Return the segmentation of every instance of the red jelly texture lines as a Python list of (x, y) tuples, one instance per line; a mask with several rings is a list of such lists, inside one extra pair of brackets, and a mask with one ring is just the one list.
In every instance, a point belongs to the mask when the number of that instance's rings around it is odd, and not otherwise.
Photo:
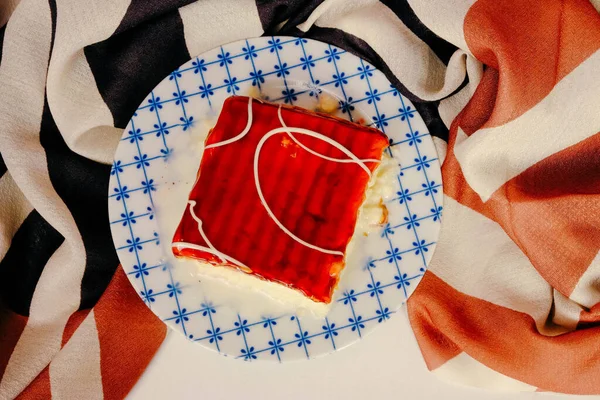
[[(203, 222), (204, 232), (217, 250), (242, 262), (259, 278), (281, 283), (299, 291), (316, 301), (329, 303), (343, 264), (343, 256), (336, 254), (327, 254), (301, 244), (282, 230), (268, 214), (257, 193), (253, 170), (253, 161), (258, 142), (268, 132), (281, 126), (277, 113), (278, 105), (252, 101), (252, 124), (247, 136), (224, 146), (206, 149), (201, 162), (198, 178), (189, 198), (197, 202), (195, 212)], [(363, 201), (370, 176), (356, 163), (338, 163), (326, 160), (301, 148), (285, 133), (278, 133), (267, 139), (261, 151), (258, 166), (258, 177), (264, 198), (276, 218), (297, 237), (320, 248), (344, 252), (354, 232), (358, 210)], [(360, 159), (381, 159), (382, 150), (388, 145), (387, 137), (381, 132), (327, 116), (322, 116), (302, 109), (282, 108), (282, 117), (288, 127), (308, 129), (326, 136), (348, 148)], [(226, 100), (216, 125), (208, 137), (207, 144), (213, 144), (235, 137), (247, 126), (248, 97), (231, 97)], [(173, 242), (187, 242), (207, 246), (198, 233), (196, 223), (186, 209)], [(293, 132), (296, 139), (309, 148), (327, 156), (344, 159), (349, 157), (324, 141)], [(173, 250), (176, 255), (220, 264), (217, 257), (202, 251), (182, 248)], [(377, 163), (366, 163), (371, 172)]]

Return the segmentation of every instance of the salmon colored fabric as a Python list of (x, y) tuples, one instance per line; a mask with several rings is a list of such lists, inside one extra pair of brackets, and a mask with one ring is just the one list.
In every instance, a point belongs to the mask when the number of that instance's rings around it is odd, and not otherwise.
[[(459, 236), (442, 240), (427, 273), (408, 303), (411, 322), (428, 367), (444, 378), (459, 357), (473, 358), (472, 368), (482, 369), (486, 366), (500, 373), (496, 376), (523, 382), (534, 390), (586, 394), (600, 394), (599, 312), (600, 288), (600, 182), (600, 127), (592, 114), (578, 111), (592, 105), (600, 106), (600, 89), (592, 83), (600, 77), (600, 16), (590, 3), (584, 0), (543, 1), (479, 0), (470, 7), (463, 22), (464, 37), (469, 50), (486, 68), (477, 88), (467, 104), (452, 122), (443, 170), (445, 200), (456, 210), (463, 210), (465, 217), (442, 226), (450, 234), (461, 226), (487, 224), (495, 229), (496, 239), (467, 243)], [(490, 265), (504, 270), (509, 284), (489, 284), (489, 290), (483, 291), (461, 279), (461, 270), (469, 268), (493, 279)], [(471, 163), (465, 148), (486, 150), (494, 169), (478, 171), (479, 166)], [(445, 246), (453, 246), (452, 253), (470, 252), (480, 263), (470, 266), (468, 257), (462, 258), (463, 265), (438, 257)], [(485, 193), (487, 183), (477, 176), (500, 175), (501, 186)], [(569, 121), (562, 130), (544, 124), (562, 112)], [(520, 264), (498, 262), (495, 258), (511, 252)], [(524, 276), (535, 277), (535, 290)], [(466, 369), (452, 373), (468, 375), (474, 371)], [(543, 153), (544, 146), (552, 146), (556, 151)], [(569, 90), (580, 84), (583, 90)], [(570, 135), (581, 139), (568, 141)]]
[[(129, 392), (153, 357), (166, 335), (166, 327), (143, 303), (130, 284), (123, 270), (119, 267), (105, 293), (93, 309), (95, 324), (100, 350), (100, 366), (103, 395), (103, 399), (122, 399)], [(34, 400), (51, 398), (50, 367), (46, 367), (27, 387), (17, 398), (25, 400)], [(16, 339), (11, 337), (20, 334), (25, 323), (20, 317), (2, 319), (4, 326), (0, 326), (0, 332), (5, 331), (11, 334), (1, 335), (0, 350), (2, 355), (11, 353), (5, 351), (4, 346), (15, 345)], [(73, 314), (65, 327), (63, 335), (63, 348), (89, 315), (91, 310), (84, 310)]]
[[(105, 399), (117, 399), (124, 398), (139, 378), (166, 336), (166, 327), (143, 303), (129, 282), (123, 270), (119, 268), (106, 292), (94, 309), (95, 320), (100, 344), (102, 384)], [(128, 307), (123, 307), (122, 303), (134, 306), (133, 310)], [(114, 367), (118, 364), (119, 368)]]
[[(428, 291), (428, 297), (416, 297), (411, 300), (411, 319), (416, 322), (415, 333), (418, 337), (437, 337), (437, 327), (443, 327), (447, 336), (433, 348), (430, 343), (422, 348), (425, 358), (433, 360), (427, 366), (432, 369), (439, 367), (439, 353), (446, 351), (446, 355), (451, 357), (456, 354), (447, 351), (450, 347), (458, 348), (490, 367), (506, 375), (512, 376), (548, 391), (584, 394), (600, 393), (600, 382), (597, 378), (600, 373), (600, 347), (596, 345), (600, 331), (600, 327), (591, 327), (555, 337), (546, 336), (539, 333), (531, 317), (521, 313), (460, 293), (432, 274), (428, 274), (421, 282), (419, 290)], [(453, 314), (447, 312), (448, 304), (453, 304)]]

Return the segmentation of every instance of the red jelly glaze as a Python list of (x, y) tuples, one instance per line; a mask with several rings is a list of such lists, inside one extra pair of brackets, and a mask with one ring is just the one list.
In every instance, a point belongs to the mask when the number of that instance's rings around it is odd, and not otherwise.
[[(344, 263), (343, 256), (329, 254), (304, 246), (282, 231), (268, 214), (258, 196), (253, 171), (254, 153), (261, 138), (272, 129), (281, 127), (277, 114), (278, 105), (252, 100), (253, 121), (250, 131), (244, 138), (227, 145), (206, 150), (201, 160), (197, 181), (188, 198), (197, 202), (194, 211), (201, 220), (204, 233), (217, 250), (245, 264), (252, 271), (245, 271), (263, 279), (278, 282), (298, 290), (315, 301), (329, 303)], [(264, 197), (272, 212), (287, 229), (306, 242), (325, 249), (345, 252), (355, 228), (358, 210), (364, 199), (369, 176), (358, 164), (333, 162), (314, 155), (298, 146), (285, 132), (273, 136), (265, 142), (259, 157), (259, 180)], [(305, 128), (322, 134), (340, 143), (359, 158), (381, 159), (382, 152), (388, 145), (388, 138), (380, 131), (294, 107), (283, 107), (282, 117), (288, 127)], [(248, 97), (234, 96), (226, 100), (216, 125), (207, 139), (206, 145), (229, 139), (243, 131), (247, 123)], [(197, 223), (192, 217), (187, 207), (174, 237), (173, 242), (187, 242), (207, 246), (198, 231)], [(292, 132), (296, 139), (310, 149), (330, 157), (348, 159), (345, 154), (326, 142), (301, 134)], [(188, 257), (218, 265), (224, 265), (216, 256), (203, 251), (185, 248), (179, 250), (174, 247), (172, 252), (179, 257)], [(370, 162), (366, 166), (372, 171), (376, 163)]]

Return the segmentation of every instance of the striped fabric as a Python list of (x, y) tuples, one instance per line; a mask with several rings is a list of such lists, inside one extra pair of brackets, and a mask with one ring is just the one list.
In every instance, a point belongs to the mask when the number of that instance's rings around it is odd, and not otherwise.
[(0, 349), (0, 398), (124, 398), (164, 340), (166, 327), (142, 304), (119, 267), (109, 232), (106, 200), (110, 163), (123, 128), (142, 98), (167, 74), (193, 56), (218, 45), (241, 38), (275, 34), (305, 36), (335, 44), (372, 62), (415, 104), (433, 134), (444, 162), (445, 208), (440, 240), (428, 272), (408, 303), (410, 320), (428, 367), (441, 379), (463, 384), (502, 389), (600, 394), (600, 138), (600, 1), (581, 0), (307, 0), (3, 0), (0, 5)]

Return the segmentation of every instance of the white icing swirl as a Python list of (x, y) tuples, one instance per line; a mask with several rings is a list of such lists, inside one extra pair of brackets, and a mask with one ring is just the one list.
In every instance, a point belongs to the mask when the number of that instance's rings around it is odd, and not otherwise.
[(250, 130), (252, 123), (253, 119), (252, 112), (252, 97), (249, 97), (248, 104), (247, 124), (243, 131), (234, 137), (226, 140), (208, 145), (205, 148), (205, 150), (218, 147), (227, 145), (243, 138)]
[(265, 209), (274, 222), (289, 236), (298, 242), (309, 248), (319, 251), (326, 254), (339, 255), (343, 256), (345, 254), (341, 251), (325, 249), (307, 242), (298, 237), (283, 225), (272, 212), (265, 199), (260, 186), (258, 170), (258, 163), (261, 150), (267, 140), (276, 134), (293, 132), (303, 134), (326, 142), (332, 145), (365, 168), (371, 176), (370, 170), (349, 150), (338, 142), (326, 136), (308, 129), (293, 127), (282, 127), (273, 129), (266, 133), (259, 142), (255, 151), (254, 160), (254, 175), (255, 185), (260, 199)]
[(202, 228), (202, 220), (195, 214), (194, 209), (196, 202), (192, 200), (188, 201), (189, 206), (189, 210), (192, 217), (197, 223), (198, 231), (208, 246), (208, 247), (203, 246), (192, 243), (184, 242), (175, 242), (171, 245), (178, 248), (189, 248), (204, 251), (219, 257), (222, 262), (228, 261), (248, 271), (251, 271), (251, 269), (238, 260), (219, 251), (214, 247), (208, 238), (205, 234)]
[[(319, 157), (329, 161), (341, 163), (355, 163), (360, 165), (363, 170), (371, 177), (371, 170), (363, 163), (368, 162), (380, 163), (380, 160), (374, 159), (358, 159), (352, 152), (350, 158), (346, 159), (340, 159), (327, 156), (317, 152), (311, 149), (303, 144), (294, 136), (290, 130), (285, 131), (292, 140), (299, 146), (308, 152)], [(278, 115), (280, 122), (284, 128), (288, 128), (284, 121), (282, 117), (281, 111), (282, 107), (279, 105), (278, 111)]]
[[(307, 242), (297, 236), (285, 227), (272, 212), (265, 199), (259, 182), (258, 165), (261, 150), (267, 140), (276, 134), (285, 133), (300, 147), (312, 154), (332, 162), (357, 164), (371, 177), (371, 170), (366, 166), (365, 162), (381, 162), (376, 159), (360, 159), (348, 149), (338, 142), (326, 136), (311, 130), (295, 127), (288, 127), (283, 120), (281, 112), (281, 106), (278, 107), (278, 116), (282, 127), (273, 129), (266, 133), (259, 142), (255, 150), (253, 168), (253, 173), (256, 187), (260, 200), (268, 214), (281, 230), (293, 239), (306, 247), (328, 254), (344, 256), (343, 252), (335, 250), (325, 249)], [(202, 229), (202, 221), (194, 212), (195, 201), (191, 200), (188, 202), (191, 215), (198, 224), (198, 230), (208, 247), (186, 242), (174, 242), (172, 246), (180, 248), (185, 247), (204, 251), (215, 255), (223, 261), (228, 261), (248, 271), (252, 270), (239, 261), (217, 250), (208, 239)], [(344, 153), (349, 158), (341, 159), (330, 157), (317, 152), (304, 145), (291, 133), (293, 132), (309, 136), (328, 143)], [(227, 145), (240, 140), (248, 134), (252, 125), (252, 100), (250, 96), (248, 102), (247, 124), (243, 131), (232, 138), (206, 146), (205, 150)]]

